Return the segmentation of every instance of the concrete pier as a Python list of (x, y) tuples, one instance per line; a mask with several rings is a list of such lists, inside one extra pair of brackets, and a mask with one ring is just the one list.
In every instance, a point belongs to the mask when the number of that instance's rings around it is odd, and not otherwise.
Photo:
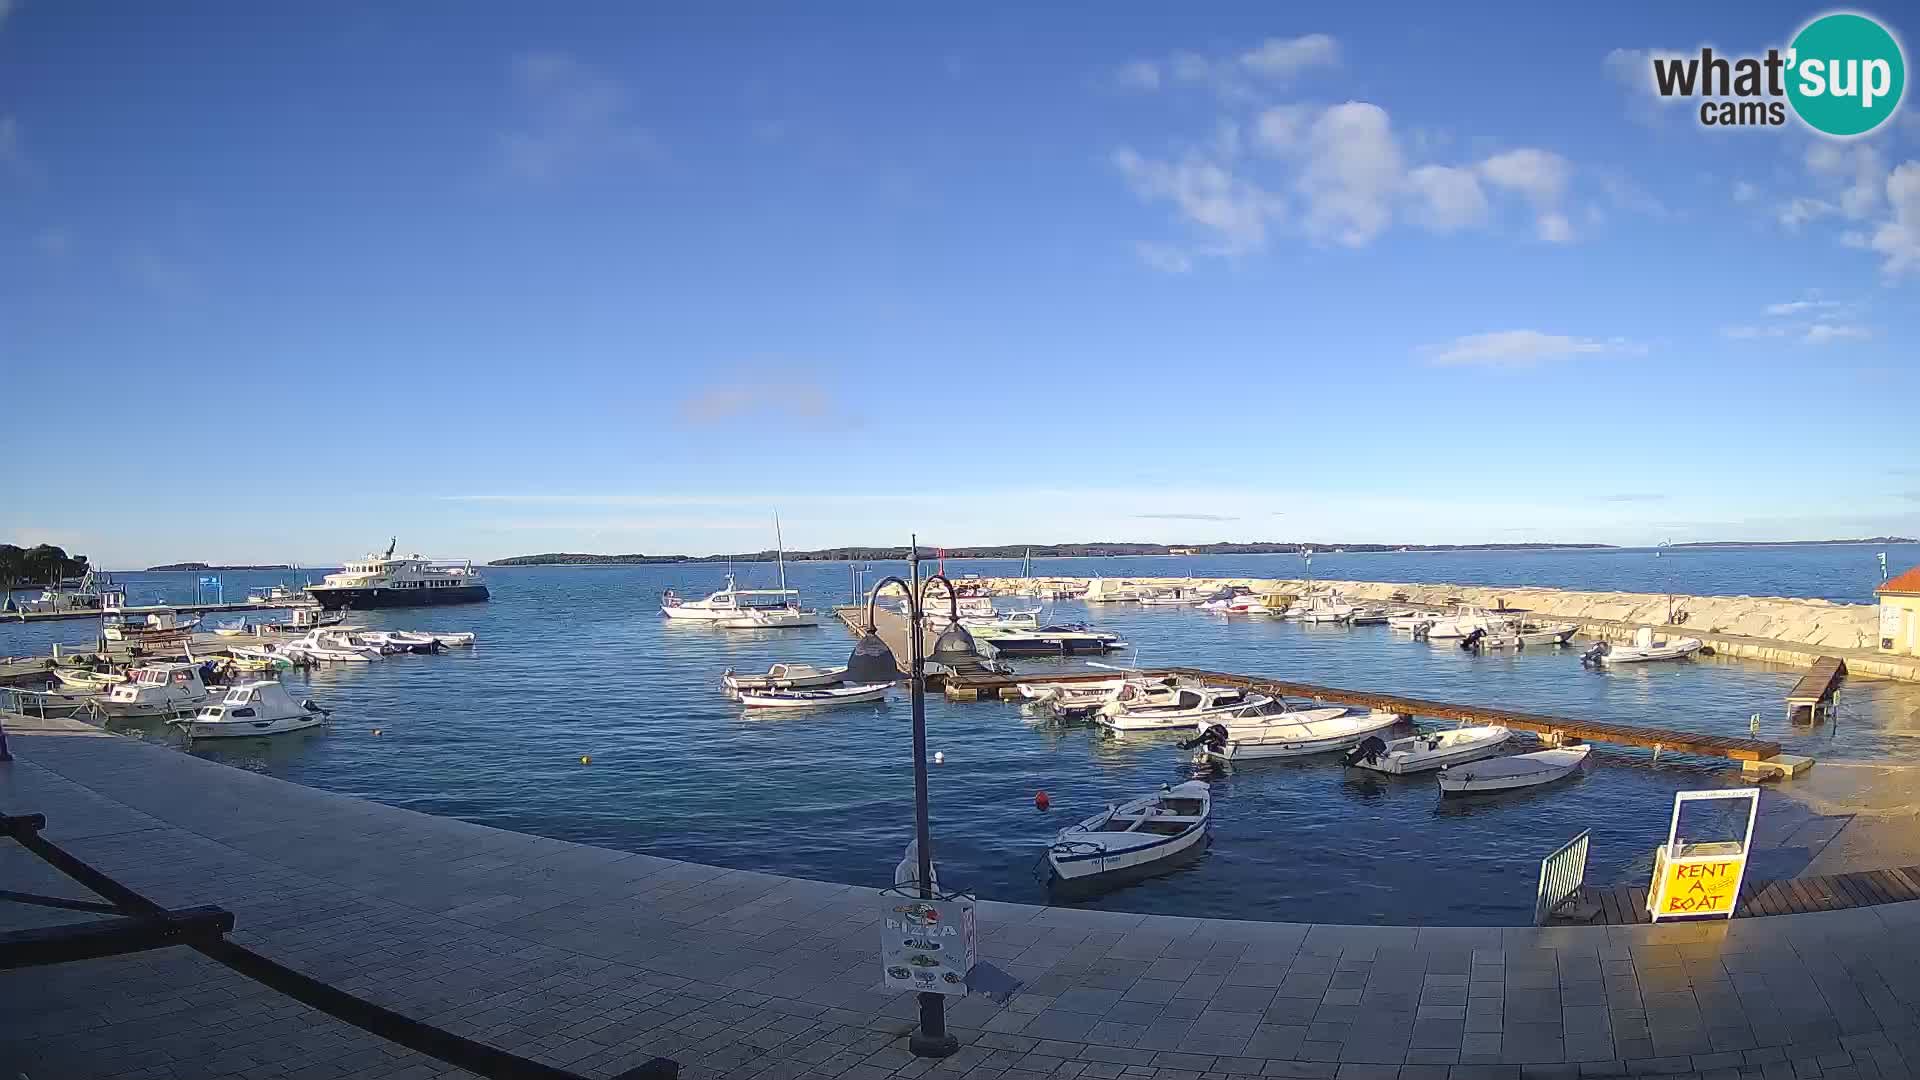
[[(981, 952), (1008, 990), (950, 1002), (961, 1053), (935, 1065), (906, 1052), (916, 1002), (880, 991), (874, 890), (694, 864), (492, 829), (306, 788), (124, 738), (14, 737), (15, 763), (0, 766), (0, 809), (46, 814), (48, 838), (165, 905), (217, 904), (237, 913), (235, 940), (308, 974), (466, 1036), (589, 1076), (609, 1076), (658, 1054), (679, 1060), (683, 1077), (1000, 1080), (1142, 1077), (1151, 1080), (1268, 1076), (1397, 1078), (1621, 1075), (1908, 1077), (1920, 1072), (1920, 902), (1713, 923), (1534, 929), (1344, 926), (1196, 919), (982, 902)], [(107, 1076), (215, 1080), (353, 1076), (379, 1080), (464, 1075), (288, 1000), (184, 949), (0, 973), (0, 1075), (73, 1080)], [(0, 848), (0, 888), (85, 895), (10, 843)], [(0, 930), (72, 914), (0, 903)]]

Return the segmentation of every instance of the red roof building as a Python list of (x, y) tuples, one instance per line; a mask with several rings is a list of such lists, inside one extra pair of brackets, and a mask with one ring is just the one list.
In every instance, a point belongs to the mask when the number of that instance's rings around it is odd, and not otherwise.
[(1879, 597), (1879, 643), (1883, 651), (1910, 656), (1920, 656), (1920, 567), (1915, 567), (1891, 578), (1876, 590)]

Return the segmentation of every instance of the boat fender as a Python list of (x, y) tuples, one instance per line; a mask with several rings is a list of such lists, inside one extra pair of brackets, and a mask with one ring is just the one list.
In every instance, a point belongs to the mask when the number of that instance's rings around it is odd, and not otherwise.
[(1386, 743), (1376, 735), (1370, 735), (1345, 756), (1345, 764), (1349, 766), (1355, 765), (1364, 760), (1371, 764), (1377, 763), (1379, 756), (1386, 751)]

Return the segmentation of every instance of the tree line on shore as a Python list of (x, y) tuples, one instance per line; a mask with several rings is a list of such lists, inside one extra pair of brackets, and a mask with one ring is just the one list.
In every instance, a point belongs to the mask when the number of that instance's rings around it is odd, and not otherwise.
[(70, 556), (59, 546), (40, 544), (27, 549), (11, 544), (0, 544), (0, 585), (5, 588), (6, 600), (10, 604), (12, 592), (22, 587), (57, 587), (62, 579), (85, 576), (90, 566), (87, 556)]
[[(1405, 545), (1360, 543), (1330, 544), (1303, 542), (1275, 543), (1216, 543), (1189, 545), (1096, 542), (1079, 544), (974, 546), (943, 548), (928, 544), (919, 547), (923, 557), (1019, 559), (1025, 557), (1089, 557), (1170, 555), (1176, 551), (1198, 555), (1297, 554), (1305, 550), (1354, 552), (1579, 548), (1586, 549), (1610, 547), (1604, 544), (1553, 544), (1547, 543), (1432, 545)], [(771, 562), (777, 557), (773, 548), (755, 552), (701, 556), (680, 555), (545, 553), (492, 560), (491, 566), (702, 563), (711, 562)], [(824, 561), (841, 562), (898, 561), (907, 558), (908, 548), (849, 546), (783, 553), (788, 561)]]

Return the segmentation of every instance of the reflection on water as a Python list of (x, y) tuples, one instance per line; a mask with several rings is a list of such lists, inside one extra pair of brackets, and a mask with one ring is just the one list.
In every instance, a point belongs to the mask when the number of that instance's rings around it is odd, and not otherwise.
[[(494, 602), (435, 610), (362, 613), (355, 620), (388, 628), (476, 631), (474, 648), (288, 674), (289, 691), (335, 711), (327, 728), (264, 739), (196, 743), (192, 753), (315, 786), (508, 828), (703, 862), (873, 885), (887, 882), (912, 828), (911, 734), (904, 688), (883, 705), (759, 715), (720, 694), (720, 672), (764, 670), (773, 661), (843, 664), (853, 640), (837, 623), (786, 632), (728, 631), (669, 623), (657, 613), (658, 591), (717, 586), (715, 568), (648, 566), (493, 570)], [(1035, 864), (1055, 831), (1117, 801), (1196, 776), (1214, 786), (1212, 846), (1176, 872), (1083, 901), (1088, 906), (1188, 915), (1338, 921), (1512, 924), (1530, 919), (1539, 859), (1584, 828), (1593, 830), (1590, 881), (1645, 880), (1651, 848), (1664, 839), (1674, 790), (1742, 785), (1731, 766), (1601, 746), (1576, 778), (1509, 795), (1441, 799), (1432, 774), (1402, 778), (1343, 768), (1336, 755), (1215, 767), (1174, 746), (1186, 733), (1112, 735), (1037, 721), (1011, 702), (953, 703), (928, 699), (933, 817), (942, 878), (996, 900), (1045, 901)], [(1138, 645), (1141, 663), (1191, 666), (1625, 723), (1743, 736), (1758, 712), (1762, 736), (1836, 766), (1912, 758), (1920, 736), (1920, 685), (1850, 681), (1836, 724), (1787, 725), (1783, 697), (1799, 670), (1711, 658), (1596, 672), (1581, 669), (1574, 649), (1473, 656), (1445, 643), (1415, 644), (1378, 626), (1354, 629), (1208, 616), (1188, 609), (1059, 603), (1049, 617), (1097, 622)], [(1536, 570), (1599, 566), (1594, 583), (1649, 569), (1621, 553), (1565, 554), (1532, 562), (1479, 557), (1337, 556), (1342, 575), (1412, 580), (1421, 566), (1437, 580), (1528, 580)], [(1770, 787), (1762, 799), (1755, 876), (1796, 871), (1813, 855), (1787, 840), (1814, 815), (1802, 800)], [(1049, 560), (1047, 572), (1210, 572), (1201, 560)], [(845, 564), (799, 564), (788, 575), (815, 605), (845, 597)], [(0, 625), (0, 653), (27, 652), (22, 635), (82, 640), (86, 624)], [(1833, 572), (1768, 561), (1773, 579), (1817, 579), (1815, 594), (1847, 595)], [(1733, 565), (1693, 553), (1668, 560), (1738, 584)], [(1236, 572), (1296, 573), (1297, 559), (1241, 559)], [(276, 580), (227, 574), (228, 594)], [(143, 738), (180, 741), (165, 725), (137, 725)], [(1035, 810), (1034, 793), (1045, 789), (1053, 809)], [(1818, 549), (1816, 569), (1842, 557)]]

